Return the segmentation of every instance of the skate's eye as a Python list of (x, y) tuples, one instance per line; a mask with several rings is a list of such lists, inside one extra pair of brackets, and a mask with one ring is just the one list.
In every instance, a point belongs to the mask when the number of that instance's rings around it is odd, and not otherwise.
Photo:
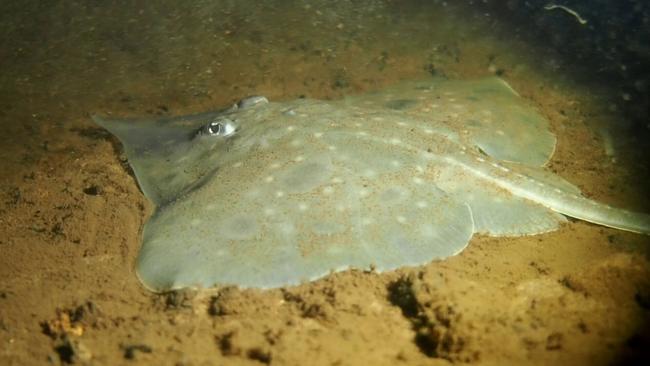
[(203, 126), (199, 128), (197, 134), (203, 136), (217, 136), (226, 137), (231, 135), (236, 132), (236, 124), (230, 118), (220, 117), (216, 119), (207, 123)]

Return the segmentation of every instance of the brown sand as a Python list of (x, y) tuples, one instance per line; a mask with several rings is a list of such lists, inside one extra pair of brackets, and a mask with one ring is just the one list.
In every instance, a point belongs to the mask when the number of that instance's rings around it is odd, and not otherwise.
[(89, 121), (89, 114), (110, 112), (121, 115), (183, 114), (219, 108), (249, 94), (262, 94), (277, 101), (303, 95), (326, 99), (383, 87), (402, 79), (426, 79), (433, 72), (455, 78), (469, 78), (498, 72), (551, 121), (559, 145), (550, 167), (597, 200), (637, 210), (648, 210), (648, 200), (640, 195), (640, 165), (632, 151), (621, 150), (616, 164), (604, 153), (603, 142), (593, 127), (607, 123), (625, 123), (612, 107), (612, 91), (579, 83), (550, 50), (534, 46), (494, 19), (461, 8), (368, 1), (330, 5), (287, 2), (224, 5), (211, 2), (182, 7), (149, 2), (137, 6), (116, 3), (110, 8), (69, 1), (55, 6), (25, 1), (3, 5), (4, 44), (0, 52), (0, 118), (3, 132), (0, 136), (0, 365), (64, 364), (115, 365), (121, 364), (212, 365), (241, 364), (314, 365), (349, 365), (540, 364), (602, 365), (647, 356), (650, 289), (649, 238), (572, 220), (555, 233), (521, 238), (475, 237), (463, 253), (447, 260), (384, 274), (349, 270), (297, 287), (266, 291), (223, 288), (156, 294), (144, 290), (133, 273), (142, 227), (152, 209), (139, 190), (115, 138)]

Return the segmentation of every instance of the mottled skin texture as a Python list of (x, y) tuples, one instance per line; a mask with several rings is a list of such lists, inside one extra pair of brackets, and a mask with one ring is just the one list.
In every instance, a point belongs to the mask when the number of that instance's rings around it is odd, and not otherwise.
[(577, 188), (542, 168), (552, 154), (556, 144), (545, 120), (500, 79), (493, 78), (471, 82), (434, 81), (402, 84), (380, 93), (372, 93), (333, 102), (302, 100), (285, 103), (270, 103), (259, 97), (246, 99), (226, 111), (151, 121), (97, 121), (121, 138), (143, 191), (159, 207), (145, 227), (143, 247), (139, 257), (138, 274), (145, 285), (153, 290), (221, 284), (268, 288), (295, 284), (351, 267), (383, 271), (449, 257), (463, 250), (475, 232), (498, 236), (515, 236), (537, 234), (557, 229), (566, 218), (558, 213), (634, 232), (650, 233), (649, 216), (621, 210), (584, 199)]

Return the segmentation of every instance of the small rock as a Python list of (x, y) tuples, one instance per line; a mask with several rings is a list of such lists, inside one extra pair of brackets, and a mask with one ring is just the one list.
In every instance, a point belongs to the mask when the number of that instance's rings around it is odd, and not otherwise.
[(131, 360), (135, 359), (137, 351), (138, 352), (146, 353), (150, 353), (154, 350), (151, 347), (145, 344), (134, 344), (130, 345), (121, 345), (120, 347), (123, 349), (124, 353), (124, 358), (130, 360)]
[(87, 363), (92, 359), (92, 354), (88, 347), (83, 344), (80, 340), (76, 339), (72, 339), (66, 336), (61, 339), (61, 341), (55, 346), (54, 350), (58, 355), (61, 362), (66, 364), (70, 364), (78, 362)]
[(558, 350), (562, 349), (563, 334), (559, 333), (555, 332), (556, 333), (552, 333), (547, 337), (546, 344), (546, 350)]

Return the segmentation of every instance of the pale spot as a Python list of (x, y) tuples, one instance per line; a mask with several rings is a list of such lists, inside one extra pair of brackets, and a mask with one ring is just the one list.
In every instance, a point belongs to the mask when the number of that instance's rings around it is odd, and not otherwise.
[(305, 160), (306, 159), (302, 156), (298, 156), (294, 158), (295, 163), (296, 162), (300, 162)]
[(275, 212), (276, 212), (274, 208), (267, 207), (266, 209), (265, 207), (263, 211), (266, 216), (270, 216), (275, 214)]
[(421, 157), (422, 157), (427, 160), (434, 160), (435, 156), (433, 153), (434, 152), (424, 151), (422, 152), (420, 152)]
[(396, 221), (402, 224), (406, 223), (407, 221), (406, 217), (399, 215), (397, 216), (396, 217)]
[(298, 139), (295, 139), (290, 142), (290, 146), (295, 147), (300, 147), (298, 146), (302, 145), (302, 141)]
[(451, 113), (450, 116), (455, 119), (458, 118), (459, 114), (457, 113)]
[(396, 160), (393, 160), (389, 163), (394, 167), (398, 167), (402, 164), (400, 162)]
[(500, 170), (505, 171), (503, 172), (508, 172), (511, 170), (507, 168), (502, 166), (498, 166)]
[(485, 162), (485, 161), (484, 159), (480, 157), (477, 157), (474, 159), (480, 162)]
[(305, 211), (310, 207), (305, 203), (299, 203), (298, 205), (298, 209), (301, 211)]
[(376, 121), (384, 121), (384, 118), (382, 117), (378, 117), (376, 116), (371, 118), (373, 119), (371, 120)]
[(357, 127), (362, 127), (363, 125), (363, 124), (356, 122), (358, 123), (354, 123), (354, 126)]
[(398, 122), (397, 121), (397, 125), (402, 126), (408, 126), (408, 124), (404, 122), (400, 122), (402, 121)]
[(245, 193), (245, 197), (248, 198), (255, 198), (259, 197), (259, 196), (261, 192), (259, 189), (252, 189)]
[(410, 196), (410, 192), (404, 188), (400, 186), (396, 186), (387, 189), (380, 194), (380, 199), (383, 203), (387, 203), (391, 204), (393, 203), (402, 202)]
[(435, 103), (429, 105), (431, 106), (429, 107), (434, 108), (439, 108), (439, 104)]
[(390, 143), (394, 145), (396, 145), (401, 143), (401, 140), (397, 138), (393, 138), (389, 140)]
[(234, 168), (238, 168), (242, 166), (244, 164), (241, 162), (237, 162), (233, 164), (232, 167)]
[(328, 195), (333, 193), (334, 192), (334, 188), (331, 186), (328, 186), (324, 187), (322, 191), (324, 195), (325, 194)]
[(371, 178), (375, 176), (376, 174), (376, 172), (372, 169), (365, 169), (362, 174), (363, 176)]
[(335, 178), (332, 178), (331, 182), (335, 184), (342, 183), (343, 183), (343, 179), (342, 179), (338, 177), (333, 177)]
[(342, 253), (344, 249), (337, 246), (331, 245), (333, 246), (328, 246), (326, 250), (327, 253), (330, 254), (336, 255)]
[(367, 197), (370, 193), (371, 192), (367, 189), (363, 188), (359, 190), (359, 196), (362, 197)]
[(337, 150), (337, 147), (333, 145), (329, 145), (328, 148), (330, 151), (334, 151)]
[(418, 177), (414, 177), (413, 180), (414, 183), (420, 185), (424, 183), (424, 180), (423, 179)]
[(423, 110), (421, 111), (426, 112), (431, 112), (431, 109), (429, 108), (425, 108), (427, 107), (421, 109)]
[(419, 165), (417, 165), (416, 164), (415, 169), (418, 173), (422, 173), (424, 172), (424, 168), (421, 166)]
[(264, 180), (266, 183), (270, 183), (274, 181), (276, 179), (272, 176), (270, 175), (266, 177), (265, 176)]
[(374, 220), (371, 218), (363, 218), (361, 221), (362, 225), (366, 226), (370, 225), (374, 223)]
[(276, 169), (280, 168), (281, 165), (278, 163), (272, 163), (270, 166), (271, 169)]
[(425, 128), (423, 129), (424, 133), (429, 134), (433, 134), (434, 132), (435, 131), (429, 128)]
[(456, 98), (449, 98), (448, 101), (451, 102), (455, 102), (456, 100)]
[(357, 135), (362, 136), (367, 136), (368, 134), (368, 133), (364, 131), (361, 131), (357, 132)]
[(294, 233), (295, 229), (293, 225), (291, 223), (283, 222), (278, 225), (278, 230), (286, 235), (290, 235)]
[(321, 132), (316, 132), (312, 135), (316, 138), (321, 138), (323, 135), (323, 133)]
[(563, 192), (559, 189), (555, 188), (554, 191), (557, 193), (561, 193)]
[(276, 191), (275, 193), (276, 197), (280, 198), (284, 196), (285, 194), (285, 192), (281, 191)]
[(420, 208), (424, 208), (428, 207), (428, 206), (427, 202), (423, 201), (419, 201), (417, 202), (416, 203), (416, 207)]
[(423, 236), (430, 238), (432, 238), (436, 236), (437, 235), (437, 231), (434, 226), (427, 224), (426, 225), (422, 225), (420, 229)]
[(501, 136), (505, 135), (504, 131), (500, 130), (496, 130), (496, 134)]
[[(287, 131), (291, 132), (295, 130), (295, 126), (292, 125), (287, 127)], [(305, 115), (300, 115), (303, 116), (307, 116)]]
[(234, 215), (236, 216), (226, 218), (221, 224), (218, 225), (220, 235), (227, 239), (242, 240), (251, 239), (257, 235), (259, 228), (259, 226), (254, 218), (246, 215)]

